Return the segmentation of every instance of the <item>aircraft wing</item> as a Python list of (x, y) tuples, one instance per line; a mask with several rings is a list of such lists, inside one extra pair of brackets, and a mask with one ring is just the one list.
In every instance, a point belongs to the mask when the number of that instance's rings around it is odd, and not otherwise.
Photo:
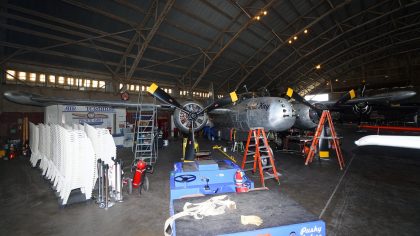
[[(337, 104), (337, 108), (342, 107), (350, 106), (353, 105), (366, 102), (372, 105), (376, 104), (381, 105), (399, 101), (410, 98), (416, 95), (416, 91), (396, 91), (394, 92), (384, 93), (371, 96), (368, 96), (356, 98), (349, 100), (342, 104)], [(324, 105), (328, 107), (333, 107), (336, 102), (332, 101), (328, 101), (326, 102), (317, 102), (317, 104), (321, 104)]]
[(347, 101), (346, 104), (356, 104), (364, 102), (367, 102), (371, 104), (376, 104), (374, 103), (380, 104), (396, 102), (410, 98), (416, 95), (416, 92), (407, 90), (408, 91), (397, 91), (379, 94), (376, 95), (357, 98)]
[[(12, 102), (25, 105), (38, 106), (45, 106), (61, 104), (65, 105), (100, 106), (123, 107), (137, 108), (139, 103), (125, 101), (111, 100), (99, 100), (77, 99), (71, 99), (56, 97), (48, 97), (36, 94), (29, 93), (20, 91), (7, 91), (2, 95), (8, 100)], [(147, 104), (141, 104), (141, 108), (150, 107), (150, 108), (157, 107), (163, 109), (170, 109), (174, 108), (170, 105), (156, 104), (149, 103)]]
[(225, 108), (219, 108), (215, 109), (209, 112), (209, 114), (217, 115), (221, 115), (230, 113), (231, 111), (231, 109)]

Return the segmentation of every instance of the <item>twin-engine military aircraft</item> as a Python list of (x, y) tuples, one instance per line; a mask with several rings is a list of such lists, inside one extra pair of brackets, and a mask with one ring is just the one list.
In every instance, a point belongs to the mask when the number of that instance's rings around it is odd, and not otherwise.
[(295, 99), (293, 101), (280, 97), (271, 97), (241, 96), (237, 97), (236, 93), (232, 93), (225, 98), (216, 101), (205, 107), (198, 102), (193, 100), (187, 100), (181, 104), (160, 88), (156, 84), (152, 84), (149, 88), (149, 92), (160, 100), (165, 104), (139, 104), (135, 102), (118, 100), (101, 100), (73, 99), (54, 97), (50, 97), (18, 91), (5, 91), (4, 97), (13, 102), (26, 105), (41, 106), (46, 106), (58, 104), (77, 105), (87, 105), (108, 106), (115, 107), (148, 108), (155, 106), (160, 109), (168, 109), (179, 108), (174, 110), (174, 122), (177, 128), (184, 133), (188, 133), (193, 125), (195, 131), (202, 129), (207, 123), (209, 115), (214, 117), (213, 121), (216, 126), (231, 127), (243, 131), (247, 131), (253, 127), (261, 127), (268, 131), (280, 132), (289, 130), (293, 126), (300, 129), (314, 129), (317, 125), (323, 109), (338, 110), (343, 107), (353, 106), (354, 113), (359, 115), (369, 113), (376, 104), (388, 104), (412, 97), (417, 93), (413, 91), (397, 91), (379, 94), (367, 97), (362, 95), (356, 98), (356, 92), (352, 90), (342, 96), (338, 101), (332, 102), (324, 102), (310, 103), (290, 88), (286, 91), (286, 97)]

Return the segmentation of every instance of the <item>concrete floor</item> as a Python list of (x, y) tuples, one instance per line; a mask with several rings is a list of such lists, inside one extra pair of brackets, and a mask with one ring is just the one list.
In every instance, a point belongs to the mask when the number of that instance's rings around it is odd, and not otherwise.
[[(159, 159), (154, 174), (149, 176), (150, 182), (150, 190), (142, 195), (124, 195), (124, 201), (107, 210), (99, 209), (97, 205), (91, 202), (72, 205), (62, 209), (58, 207), (57, 199), (47, 181), (42, 178), (39, 170), (30, 167), (28, 161), (21, 158), (10, 161), (0, 161), (0, 235), (150, 235), (162, 235), (164, 222), (168, 216), (169, 183), (168, 178), (174, 162), (178, 161), (181, 154), (181, 140), (172, 140), (168, 148), (159, 151)], [(347, 164), (351, 164), (338, 189), (322, 217), (327, 224), (327, 235), (420, 235), (420, 213), (420, 151), (394, 148), (372, 147), (356, 148), (352, 141), (369, 133), (357, 133), (353, 127), (342, 127), (337, 129), (344, 137), (343, 150)], [(320, 215), (344, 171), (340, 171), (335, 159), (328, 161), (315, 161), (309, 166), (304, 166), (302, 156), (287, 154), (275, 151), (276, 162), (282, 176), (280, 187), (271, 180), (267, 180), (267, 186), (273, 191), (281, 191), (286, 193), (314, 215)], [(132, 158), (131, 149), (120, 149), (117, 154), (128, 162)], [(211, 150), (211, 145), (225, 143), (223, 142), (210, 142), (199, 139), (201, 149)], [(215, 157), (221, 157), (220, 153), (214, 152)], [(237, 159), (241, 159), (238, 153)], [(266, 204), (270, 204), (269, 198)]]

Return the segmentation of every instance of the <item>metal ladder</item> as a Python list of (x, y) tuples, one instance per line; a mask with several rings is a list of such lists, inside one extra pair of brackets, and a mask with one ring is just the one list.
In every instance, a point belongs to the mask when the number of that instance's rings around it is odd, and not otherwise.
[(345, 164), (344, 160), (340, 146), (339, 139), (335, 130), (332, 117), (331, 116), (330, 111), (326, 110), (324, 110), (321, 115), (319, 123), (317, 128), (308, 154), (305, 161), (305, 165), (307, 165), (313, 161), (313, 158), (317, 149), (317, 146), (321, 137), (322, 132), (324, 129), (325, 122), (327, 121), (331, 131), (331, 138), (336, 151), (338, 163), (341, 171), (343, 169), (345, 165)]
[[(261, 185), (265, 187), (265, 180), (274, 178), (280, 185), (279, 179), (274, 160), (272, 151), (268, 143), (267, 137), (263, 128), (258, 127), (249, 129), (249, 131), (241, 168), (245, 171), (251, 170), (255, 174), (258, 168), (259, 172)], [(262, 165), (262, 159), (267, 159), (267, 165), (265, 166)], [(272, 169), (273, 173), (269, 174), (265, 171), (268, 169)], [(245, 168), (247, 164), (251, 164), (252, 166), (248, 168)], [(247, 161), (248, 156), (253, 159)]]
[[(146, 107), (142, 106), (143, 100), (142, 92), (140, 91), (140, 96), (136, 115), (135, 119), (136, 125), (136, 132), (134, 136), (135, 142), (133, 166), (140, 160), (141, 160), (152, 166), (156, 163), (158, 155), (157, 132), (156, 126), (157, 122), (157, 107)], [(154, 99), (154, 104), (156, 104), (156, 99)]]

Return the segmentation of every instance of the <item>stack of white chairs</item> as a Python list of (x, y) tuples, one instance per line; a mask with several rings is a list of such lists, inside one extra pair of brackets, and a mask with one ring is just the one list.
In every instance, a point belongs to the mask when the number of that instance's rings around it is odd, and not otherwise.
[(100, 128), (95, 128), (85, 123), (84, 127), (87, 135), (92, 143), (95, 154), (95, 169), (94, 182), (97, 178), (96, 161), (100, 158), (106, 165), (107, 163), (109, 167), (108, 174), (109, 178), (109, 182), (113, 190), (115, 190), (115, 179), (111, 177), (114, 173), (115, 170), (114, 165), (112, 158), (116, 158), (116, 148), (115, 143), (108, 129)]
[(39, 166), (42, 171), (42, 175), (45, 175), (46, 172), (48, 167), (49, 162), (50, 148), (51, 145), (50, 144), (51, 139), (50, 134), (50, 126), (45, 124), (41, 125), (40, 124), (41, 130), (40, 140), (42, 140), (42, 147), (40, 144), (40, 147), (41, 161)]
[(31, 153), (30, 162), (33, 167), (35, 167), (37, 163), (40, 158), (40, 154), (38, 149), (39, 145), (39, 129), (38, 125), (36, 125), (30, 122), (30, 129), (29, 142), (29, 146), (31, 150)]
[[(71, 191), (75, 189), (80, 189), (88, 201), (92, 196), (92, 192), (96, 182), (97, 176), (96, 164), (99, 157), (112, 167), (113, 163), (111, 157), (115, 157), (116, 153), (116, 148), (111, 135), (107, 129), (96, 128), (86, 125), (63, 126), (54, 124), (48, 125), (41, 124), (37, 125), (31, 124), (30, 146), (32, 150), (31, 162), (34, 167), (39, 159), (41, 161), (39, 166), (44, 176), (51, 181), (61, 200), (61, 205), (67, 205)], [(111, 182), (114, 179), (109, 174)]]

